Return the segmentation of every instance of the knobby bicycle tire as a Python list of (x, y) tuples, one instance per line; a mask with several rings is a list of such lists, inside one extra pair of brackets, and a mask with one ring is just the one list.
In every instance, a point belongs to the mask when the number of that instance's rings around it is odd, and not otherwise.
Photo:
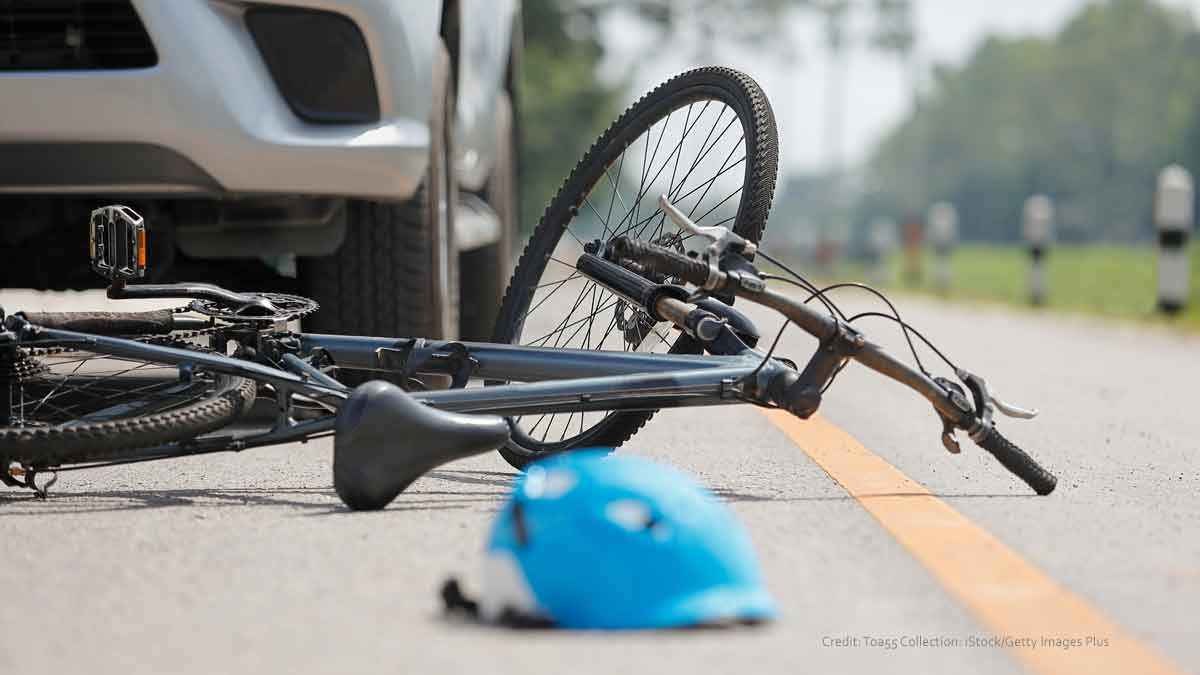
[(202, 398), (169, 409), (146, 414), (93, 422), (74, 420), (67, 423), (44, 426), (0, 426), (0, 458), (36, 468), (45, 468), (65, 464), (117, 460), (133, 451), (174, 442), (186, 441), (224, 427), (236, 420), (255, 398), (257, 385), (252, 379), (214, 373), (211, 388)]
[[(773, 196), (778, 162), (777, 135), (772, 108), (758, 84), (748, 76), (730, 68), (708, 67), (685, 72), (658, 86), (627, 109), (591, 146), (549, 203), (522, 254), (510, 282), (497, 319), (493, 342), (508, 343), (518, 342), (536, 289), (556, 247), (593, 188), (605, 177), (620, 155), (623, 166), (625, 150), (647, 132), (652, 136), (656, 123), (683, 108), (704, 101), (717, 101), (732, 109), (741, 123), (745, 150), (741, 195), (733, 225), (735, 232), (755, 242), (763, 235)], [(575, 447), (596, 446), (617, 447), (634, 435), (653, 415), (654, 411), (615, 412), (563, 443), (537, 446), (514, 431), (514, 438), (500, 452), (513, 467), (522, 468), (539, 457)], [(701, 345), (682, 333), (670, 347), (670, 353), (701, 353)], [(684, 119), (684, 137), (690, 132)], [(620, 193), (616, 183), (612, 191)]]

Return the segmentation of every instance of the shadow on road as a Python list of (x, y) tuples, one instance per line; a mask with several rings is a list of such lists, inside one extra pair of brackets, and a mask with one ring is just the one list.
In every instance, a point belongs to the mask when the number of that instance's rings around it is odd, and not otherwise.
[[(156, 490), (150, 489), (127, 489), (72, 491), (51, 491), (48, 499), (39, 499), (27, 492), (0, 492), (0, 518), (60, 514), (104, 513), (176, 507), (203, 509), (238, 507), (280, 507), (312, 516), (354, 513), (344, 507), (331, 486), (318, 487), (260, 487), (246, 488), (224, 487)], [(442, 469), (430, 472), (412, 488), (401, 494), (385, 511), (433, 511), (500, 506), (520, 474), (514, 472)], [(773, 503), (842, 501), (855, 499), (847, 494), (808, 496), (782, 493), (770, 494), (743, 492), (733, 487), (711, 487), (711, 491), (725, 502), (769, 502)], [(956, 493), (934, 494), (915, 492), (895, 492), (860, 496), (865, 499), (878, 498), (1024, 498), (1033, 495)], [(437, 482), (477, 487), (482, 489), (439, 488)]]
[[(102, 513), (176, 507), (204, 509), (236, 507), (277, 507), (304, 511), (304, 515), (324, 515), (351, 512), (342, 505), (332, 487), (263, 487), (245, 488), (223, 487), (183, 489), (126, 489), (70, 491), (65, 487), (59, 491), (51, 491), (48, 499), (39, 499), (29, 492), (0, 492), (0, 518), (60, 514)], [(452, 510), (481, 505), (499, 505), (519, 474), (502, 472), (441, 470), (429, 473), (415, 486), (399, 496), (385, 511)], [(466, 485), (493, 486), (497, 489), (439, 489), (432, 480)]]

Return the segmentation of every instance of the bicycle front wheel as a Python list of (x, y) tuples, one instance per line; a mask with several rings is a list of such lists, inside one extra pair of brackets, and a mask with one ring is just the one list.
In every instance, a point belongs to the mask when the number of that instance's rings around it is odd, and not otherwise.
[[(603, 246), (616, 236), (630, 236), (686, 252), (691, 246), (690, 235), (673, 230), (657, 202), (663, 194), (699, 225), (725, 225), (753, 242), (763, 234), (773, 195), (777, 169), (777, 134), (771, 106), (757, 83), (745, 74), (727, 68), (711, 67), (688, 71), (659, 86), (630, 107), (590, 148), (549, 204), (518, 262), (497, 319), (493, 341), (525, 345), (601, 350), (700, 353), (700, 345), (684, 334), (673, 334), (671, 325), (656, 323), (641, 307), (634, 307), (576, 270), (574, 264), (588, 243)], [(629, 439), (655, 412), (647, 411), (532, 415), (514, 419), (512, 439), (500, 453), (517, 469), (546, 454), (587, 446), (617, 446)]]

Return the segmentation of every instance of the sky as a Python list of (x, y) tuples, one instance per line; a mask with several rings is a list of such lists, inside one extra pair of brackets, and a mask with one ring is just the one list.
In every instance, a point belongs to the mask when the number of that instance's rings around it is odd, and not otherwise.
[[(815, 14), (798, 11), (779, 27), (783, 44), (793, 45), (794, 59), (778, 53), (732, 45), (697, 54), (695, 42), (677, 51), (655, 47), (662, 42), (654, 31), (631, 15), (618, 12), (605, 20), (600, 28), (607, 55), (600, 71), (603, 77), (629, 76), (636, 91), (630, 93), (631, 100), (674, 74), (704, 62), (735, 66), (757, 79), (771, 100), (779, 127), (781, 169), (785, 173), (828, 167), (838, 155), (847, 166), (861, 161), (879, 139), (905, 115), (911, 106), (909, 69), (887, 56), (861, 46), (872, 25), (870, 11), (857, 11), (850, 16), (850, 39), (860, 44), (850, 49), (844, 88), (844, 113), (841, 118), (841, 153), (828, 139), (827, 89), (832, 65), (824, 48), (822, 24)], [(930, 63), (962, 64), (985, 34), (1053, 36), (1064, 22), (1092, 0), (913, 0), (919, 70), (927, 73)], [(1200, 0), (1165, 0), (1165, 4), (1185, 8), (1200, 17)]]

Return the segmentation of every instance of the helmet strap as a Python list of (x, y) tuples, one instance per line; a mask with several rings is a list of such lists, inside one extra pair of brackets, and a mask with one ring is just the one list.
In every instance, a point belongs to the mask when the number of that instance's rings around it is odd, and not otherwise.
[[(441, 590), (441, 596), (447, 612), (453, 614), (460, 613), (472, 620), (480, 620), (479, 603), (464, 594), (457, 578), (450, 578), (445, 581)], [(511, 628), (538, 629), (553, 628), (555, 625), (553, 621), (545, 617), (531, 614), (507, 606), (496, 620), (495, 624)]]

